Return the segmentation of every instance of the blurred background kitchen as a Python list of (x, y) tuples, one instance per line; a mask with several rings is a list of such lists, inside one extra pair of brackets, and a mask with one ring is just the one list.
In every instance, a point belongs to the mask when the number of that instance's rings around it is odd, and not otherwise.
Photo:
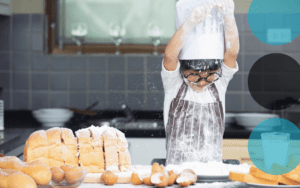
[[(7, 135), (15, 134), (6, 143), (11, 142), (4, 147), (0, 145), (0, 153), (6, 153), (21, 156), (22, 145), (33, 130), (46, 129), (31, 111), (46, 108), (72, 108), (84, 110), (88, 108), (92, 112), (72, 112), (64, 126), (68, 127), (74, 130), (91, 124), (100, 125), (113, 119), (116, 127), (119, 122), (145, 122), (138, 124), (128, 124), (126, 134), (132, 147), (142, 154), (144, 146), (134, 144), (143, 138), (145, 144), (153, 144), (162, 150), (165, 150), (165, 138), (162, 120), (164, 93), (160, 72), (162, 64), (164, 49), (176, 29), (174, 15), (176, 0), (145, 0), (138, 6), (132, 6), (137, 0), (124, 1), (120, 0), (46, 0), (0, 0), (0, 86), (4, 89), (0, 99), (4, 101), (4, 125)], [(251, 96), (248, 89), (248, 74), (253, 64), (264, 55), (277, 52), (286, 54), (300, 62), (300, 37), (283, 46), (273, 46), (265, 44), (255, 37), (249, 28), (247, 12), (252, 0), (243, 1), (235, 0), (235, 16), (240, 36), (240, 52), (237, 60), (240, 70), (234, 76), (228, 87), (226, 95), (226, 103), (227, 123), (235, 123), (231, 118), (230, 113), (252, 112), (259, 113), (268, 111), (256, 103)], [(247, 129), (236, 126), (225, 131), (224, 138), (248, 139), (250, 133)], [(275, 112), (298, 125), (300, 121), (298, 110), (294, 108), (283, 112)], [(161, 156), (153, 156), (158, 158), (165, 156), (165, 151), (160, 151)], [(141, 158), (137, 155), (133, 157), (135, 162)], [(154, 137), (158, 139), (150, 142), (146, 141)], [(85, 115), (94, 112), (94, 115)], [(18, 151), (12, 150), (19, 147)]]

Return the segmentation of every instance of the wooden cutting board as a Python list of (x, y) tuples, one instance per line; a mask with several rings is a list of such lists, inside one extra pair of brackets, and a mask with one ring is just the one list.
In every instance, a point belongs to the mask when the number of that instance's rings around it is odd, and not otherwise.
[[(85, 178), (83, 182), (86, 183), (102, 183), (101, 178), (102, 173), (88, 173)], [(119, 176), (118, 177), (117, 183), (120, 184), (127, 184), (131, 183), (131, 173), (127, 172), (122, 172), (120, 173), (114, 173)]]
[[(99, 183), (99, 186), (101, 182), (102, 184), (101, 177), (102, 173), (88, 173), (85, 178), (83, 182), (84, 183)], [(118, 177), (117, 184), (130, 184), (131, 182), (131, 173), (126, 172), (122, 172), (120, 173), (114, 173), (119, 176)], [(50, 188), (52, 187), (48, 185), (44, 185), (42, 186), (38, 186), (38, 188)], [(57, 186), (54, 188), (71, 188), (71, 186)]]

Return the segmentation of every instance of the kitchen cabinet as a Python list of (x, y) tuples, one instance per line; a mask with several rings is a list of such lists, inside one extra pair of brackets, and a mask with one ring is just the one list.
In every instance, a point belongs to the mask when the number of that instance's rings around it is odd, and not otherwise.
[(151, 165), (151, 163), (152, 159), (157, 158), (166, 158), (166, 139), (164, 138), (127, 138), (129, 153), (130, 151), (132, 165)]
[(223, 151), (223, 159), (236, 159), (240, 161), (242, 163), (246, 163), (252, 165), (254, 165), (253, 164), (248, 153), (248, 139), (224, 139), (223, 142), (222, 153)]
[[(254, 165), (250, 158), (248, 151), (248, 139), (224, 139), (223, 142), (223, 159), (236, 159), (238, 160), (242, 163), (246, 163), (252, 165)], [(300, 148), (300, 140), (291, 140), (290, 142), (288, 154), (288, 158), (295, 154), (299, 154)], [(258, 149), (253, 149), (253, 153), (250, 154), (252, 155), (258, 159), (263, 155), (262, 145), (261, 140), (254, 140), (253, 143), (253, 147)]]
[(11, 0), (0, 0), (0, 15), (7, 16), (11, 16)]

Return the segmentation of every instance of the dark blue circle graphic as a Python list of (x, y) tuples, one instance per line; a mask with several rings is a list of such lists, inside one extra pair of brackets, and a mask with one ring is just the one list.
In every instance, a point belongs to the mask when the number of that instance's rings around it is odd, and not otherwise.
[(248, 145), (248, 152), (251, 159), (255, 166), (264, 172), (270, 174), (275, 175), (279, 175), (284, 174), (293, 170), (299, 165), (300, 161), (300, 132), (299, 128), (289, 121), (285, 119), (279, 118), (270, 118), (259, 123), (254, 129), (251, 134), (249, 138)]
[(248, 22), (252, 32), (259, 40), (267, 44), (272, 45), (282, 45), (290, 42), (298, 36), (300, 32), (300, 0), (253, 0), (249, 8), (248, 15)]

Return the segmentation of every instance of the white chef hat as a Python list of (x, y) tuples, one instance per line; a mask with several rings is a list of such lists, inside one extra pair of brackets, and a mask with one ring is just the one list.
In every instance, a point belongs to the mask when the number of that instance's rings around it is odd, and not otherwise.
[[(207, 17), (206, 20), (201, 23), (195, 27), (193, 29), (189, 34), (182, 49), (181, 50), (179, 56), (179, 60), (205, 59), (222, 59), (223, 61), (224, 55), (224, 47), (225, 49), (224, 40), (223, 17), (215, 7), (211, 11), (211, 17)], [(175, 18), (177, 30), (181, 26), (190, 15), (193, 10), (198, 6), (203, 6), (208, 3), (210, 4), (214, 2), (214, 0), (180, 0), (176, 3)]]

